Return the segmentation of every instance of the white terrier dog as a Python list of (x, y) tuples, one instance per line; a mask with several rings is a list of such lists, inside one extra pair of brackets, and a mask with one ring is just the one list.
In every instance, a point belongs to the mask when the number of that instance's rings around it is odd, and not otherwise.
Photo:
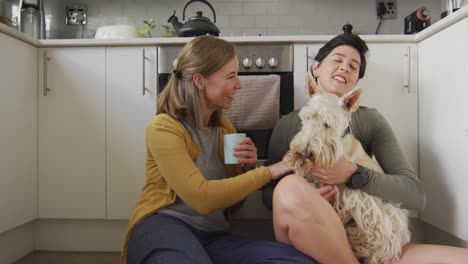
[[(315, 85), (310, 74), (308, 74), (308, 84), (313, 92), (307, 105), (301, 109), (299, 115), (302, 121), (302, 129), (293, 139), (290, 145), (290, 150), (283, 159), (294, 168), (296, 173), (304, 177), (318, 188), (322, 185), (313, 177), (309, 175), (309, 169), (311, 165), (327, 168), (333, 167), (337, 160), (344, 155), (349, 160), (376, 171), (383, 172), (379, 165), (366, 154), (359, 141), (350, 133), (343, 135), (348, 127), (348, 121), (352, 112), (357, 109), (361, 90), (356, 88), (344, 95), (340, 98), (334, 94), (324, 92)], [(402, 247), (410, 241), (410, 234), (408, 220), (408, 210), (400, 209), (398, 205), (382, 201), (382, 199), (368, 194), (358, 189), (351, 189), (344, 185), (337, 185), (338, 192), (332, 205), (343, 223), (353, 252), (357, 258), (367, 263), (389, 263), (398, 259), (402, 251)]]

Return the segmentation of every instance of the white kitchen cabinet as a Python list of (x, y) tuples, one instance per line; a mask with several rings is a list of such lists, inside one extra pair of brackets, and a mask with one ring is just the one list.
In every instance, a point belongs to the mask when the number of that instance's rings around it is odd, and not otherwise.
[(0, 91), (0, 188), (0, 233), (33, 220), (37, 217), (37, 84), (37, 48), (0, 33), (0, 78), (1, 82)]
[[(416, 44), (402, 43), (368, 43), (369, 51), (366, 70), (364, 77), (358, 82), (358, 86), (363, 87), (363, 94), (361, 100), (361, 105), (378, 109), (385, 117), (389, 122), (397, 137), (404, 152), (415, 170), (418, 171), (418, 128), (417, 105), (417, 80), (416, 76), (417, 48)], [(324, 44), (298, 44), (294, 45), (295, 63), (295, 73), (294, 77), (295, 89), (295, 109), (299, 108), (307, 103), (305, 83), (305, 75), (317, 53), (319, 49)]]
[(461, 239), (468, 241), (468, 207), (466, 203), (468, 196), (467, 188), (468, 180), (468, 83), (466, 79), (468, 75), (468, 19), (464, 19), (421, 42), (418, 47), (419, 67), (419, 105), (420, 173), (427, 196), (427, 205), (421, 216), (423, 220)]
[(39, 64), (41, 69), (39, 73), (39, 192), (39, 218), (86, 219), (104, 219), (106, 212), (106, 185), (105, 118), (105, 48), (51, 48), (40, 49)]
[(106, 135), (107, 149), (107, 219), (127, 219), (131, 216), (131, 212), (138, 199), (145, 180), (145, 164), (146, 152), (145, 137), (146, 127), (156, 112), (156, 67), (157, 63), (156, 56), (156, 47), (108, 47), (106, 51), (106, 121), (107, 131)]
[(405, 43), (370, 43), (366, 71), (363, 79), (359, 81), (358, 86), (363, 87), (363, 94), (361, 100), (361, 105), (376, 108), (383, 114), (390, 124), (398, 139), (402, 149), (413, 168), (418, 174), (418, 97), (417, 66), (417, 45)]
[(295, 44), (294, 47), (294, 108), (297, 109), (301, 108), (303, 106), (307, 105), (308, 100), (307, 81), (306, 74), (309, 70), (312, 64), (313, 60), (317, 54), (319, 49), (323, 46), (324, 42), (320, 44)]

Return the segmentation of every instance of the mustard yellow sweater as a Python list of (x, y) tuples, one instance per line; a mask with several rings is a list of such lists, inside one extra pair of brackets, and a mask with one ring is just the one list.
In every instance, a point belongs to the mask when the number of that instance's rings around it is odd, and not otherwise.
[[(129, 237), (136, 224), (163, 208), (175, 202), (176, 194), (189, 206), (201, 214), (206, 214), (216, 209), (227, 208), (239, 202), (271, 180), (271, 176), (267, 167), (261, 167), (242, 174), (240, 165), (226, 165), (226, 174), (228, 178), (220, 180), (206, 180), (194, 162), (200, 151), (188, 132), (180, 122), (166, 114), (158, 114), (148, 125), (146, 131), (146, 181), (141, 192), (141, 196), (134, 209), (128, 227), (122, 253), (122, 263), (127, 264), (127, 245)], [(222, 160), (224, 160), (223, 149), (223, 134), (235, 133), (235, 128), (227, 118), (223, 117), (220, 129), (218, 150)]]

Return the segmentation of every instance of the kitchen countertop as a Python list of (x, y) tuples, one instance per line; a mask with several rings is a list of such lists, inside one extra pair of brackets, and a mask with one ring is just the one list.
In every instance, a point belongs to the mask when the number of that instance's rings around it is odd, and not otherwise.
[[(30, 36), (20, 32), (3, 24), (0, 24), (0, 32), (4, 33), (24, 42), (37, 47), (80, 47), (103, 46), (146, 46), (184, 44), (192, 38), (180, 38), (176, 37), (170, 38), (145, 38), (123, 39), (60, 39), (38, 40)], [(427, 38), (461, 20), (468, 17), (468, 4), (451, 15), (438, 21), (422, 31), (413, 35), (360, 35), (362, 39), (368, 43), (391, 42), (400, 42), (417, 43)], [(224, 37), (222, 38), (233, 43), (304, 43), (310, 44), (315, 43), (323, 43), (335, 36), (333, 35), (299, 35), (297, 36), (251, 36)]]

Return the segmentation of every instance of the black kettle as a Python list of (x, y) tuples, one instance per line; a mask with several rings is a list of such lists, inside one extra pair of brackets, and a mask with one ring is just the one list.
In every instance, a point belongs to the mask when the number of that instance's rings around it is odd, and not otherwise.
[(196, 11), (197, 15), (194, 17), (189, 18), (187, 22), (183, 24), (179, 22), (177, 16), (175, 16), (175, 9), (172, 16), (167, 21), (172, 24), (179, 37), (193, 37), (203, 35), (210, 35), (219, 36), (220, 32), (216, 25), (214, 24), (216, 21), (216, 14), (213, 7), (208, 1), (204, 0), (190, 0), (185, 6), (183, 10), (183, 20), (185, 20), (185, 12), (188, 5), (194, 2), (201, 2), (209, 6), (209, 7), (213, 13), (214, 20), (213, 22), (208, 18), (201, 15), (204, 14), (200, 11)]

